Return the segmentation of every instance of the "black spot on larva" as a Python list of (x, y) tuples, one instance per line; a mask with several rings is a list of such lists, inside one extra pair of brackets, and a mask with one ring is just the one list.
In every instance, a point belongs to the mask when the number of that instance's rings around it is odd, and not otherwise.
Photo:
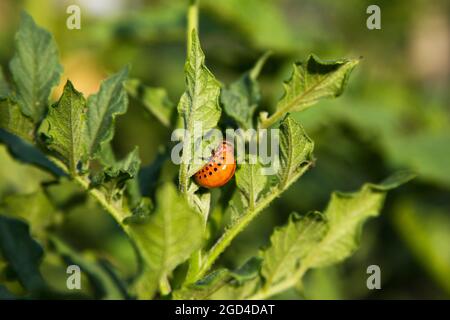
[(205, 173), (204, 178), (206, 178), (206, 174)]
[(225, 160), (225, 157), (222, 156), (221, 159), (224, 160)]
[(215, 168), (214, 167), (214, 171), (217, 171), (219, 169)]
[(212, 164), (210, 162), (209, 166), (212, 167)]
[(201, 179), (201, 176), (199, 176), (199, 179)]
[(209, 172), (209, 175), (212, 175), (212, 172)]
[(218, 166), (221, 166), (223, 164), (219, 163), (218, 162)]
[(209, 167), (206, 167), (207, 172), (209, 169)]

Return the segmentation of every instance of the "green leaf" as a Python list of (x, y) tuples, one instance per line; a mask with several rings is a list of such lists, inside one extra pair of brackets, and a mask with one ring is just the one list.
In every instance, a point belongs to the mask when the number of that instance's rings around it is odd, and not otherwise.
[(239, 124), (243, 129), (253, 128), (253, 116), (261, 97), (260, 89), (257, 80), (259, 74), (270, 53), (265, 53), (257, 62), (254, 67), (239, 78), (239, 79), (223, 89), (221, 93), (221, 100), (225, 112)]
[(267, 178), (259, 173), (257, 167), (242, 166), (242, 171), (237, 173), (237, 183), (238, 187), (244, 196), (244, 201), (239, 201), (235, 194), (230, 201), (231, 221), (223, 234), (212, 247), (206, 256), (203, 264), (193, 279), (196, 280), (205, 274), (219, 256), (239, 233), (243, 231), (254, 218), (295, 181), (312, 165), (312, 157), (313, 143), (307, 136), (301, 126), (294, 121), (288, 116), (283, 122), (281, 126), (280, 140), (281, 164), (278, 177), (279, 179), (278, 184), (270, 186), (263, 196), (260, 196), (265, 187)]
[(8, 95), (10, 91), (9, 85), (4, 76), (4, 75), (1, 65), (0, 68), (0, 98), (8, 96)]
[(230, 273), (235, 281), (240, 285), (259, 276), (259, 274), (263, 261), (264, 260), (260, 257), (253, 257), (248, 260), (238, 269), (234, 271), (230, 271)]
[(250, 209), (254, 208), (256, 204), (259, 199), (261, 193), (265, 188), (267, 183), (268, 177), (261, 172), (262, 168), (259, 162), (255, 164), (241, 164), (239, 168), (236, 173), (236, 182), (237, 186), (241, 192), (245, 199), (245, 203)]
[(32, 141), (34, 137), (34, 125), (32, 120), (21, 112), (19, 106), (14, 102), (7, 98), (5, 99), (0, 99), (0, 128), (1, 128), (23, 139), (28, 141)]
[(125, 218), (123, 221), (124, 224), (142, 224), (147, 222), (150, 217), (150, 213), (153, 211), (154, 207), (152, 202), (150, 198), (144, 197), (143, 196), (137, 206), (132, 209), (132, 211), (133, 215)]
[(380, 184), (367, 183), (359, 191), (352, 193), (343, 193), (337, 192), (333, 193), (329, 204), (323, 215), (316, 213), (311, 213), (305, 216), (293, 215), (287, 226), (275, 231), (271, 239), (271, 247), (262, 253), (264, 260), (261, 273), (265, 279), (265, 284), (263, 288), (248, 298), (255, 299), (266, 298), (300, 284), (303, 276), (308, 269), (325, 267), (339, 262), (347, 258), (358, 248), (363, 224), (367, 219), (378, 215), (382, 207), (387, 191), (397, 187), (413, 178), (412, 173), (402, 172), (392, 176)]
[(218, 102), (220, 91), (220, 84), (209, 70), (204, 64), (205, 56), (200, 46), (200, 42), (196, 31), (193, 30), (191, 40), (191, 48), (185, 65), (186, 83), (186, 90), (182, 96), (178, 105), (178, 112), (183, 117), (185, 125), (185, 129), (192, 129), (195, 121), (201, 122), (205, 131), (216, 126), (221, 114), (221, 110)]
[[(385, 154), (387, 158), (394, 166), (410, 168), (416, 172), (421, 180), (434, 183), (450, 188), (450, 168), (448, 164), (450, 161), (450, 152), (449, 148), (442, 147), (450, 144), (450, 131), (448, 126), (442, 131), (431, 129), (427, 131), (419, 130), (415, 132), (389, 132), (380, 142), (386, 150)], [(378, 126), (375, 134), (379, 134)]]
[(29, 194), (13, 194), (4, 198), (0, 204), (0, 210), (4, 212), (7, 215), (17, 218), (19, 217), (27, 221), (30, 226), (32, 235), (42, 239), (46, 236), (47, 228), (59, 222), (61, 217), (46, 195), (41, 189), (37, 191)]
[(31, 118), (36, 124), (44, 116), (48, 106), (50, 93), (53, 87), (58, 84), (63, 67), (59, 64), (57, 48), (54, 40), (51, 34), (47, 31), (37, 26), (30, 15), (22, 13), (20, 27), (15, 37), (15, 54), (10, 64), (11, 71), (15, 84), (15, 89), (17, 102), (22, 112)]
[(321, 213), (313, 212), (302, 216), (296, 213), (291, 214), (287, 225), (275, 230), (271, 237), (271, 244), (269, 248), (263, 252), (263, 263), (261, 273), (265, 280), (265, 286), (269, 287), (295, 274), (300, 264), (300, 261), (313, 250), (318, 241), (320, 241), (325, 234), (327, 229), (327, 225)]
[(50, 241), (56, 252), (63, 258), (67, 265), (78, 265), (84, 274), (86, 274), (95, 291), (95, 296), (96, 298), (116, 300), (123, 299), (127, 297), (124, 291), (123, 284), (117, 282), (117, 279), (99, 262), (91, 260), (78, 253), (56, 236), (52, 236)]
[(405, 244), (413, 255), (415, 259), (436, 283), (450, 296), (450, 279), (448, 276), (448, 270), (450, 270), (450, 221), (448, 218), (448, 211), (439, 204), (434, 203), (424, 203), (419, 199), (405, 198), (400, 201), (396, 201), (395, 207), (393, 211), (394, 215), (392, 216), (395, 228)]
[(87, 123), (89, 144), (89, 153), (91, 157), (96, 157), (105, 149), (114, 136), (114, 125), (116, 116), (124, 114), (127, 109), (128, 99), (123, 84), (128, 74), (128, 66), (119, 72), (113, 75), (102, 82), (99, 92), (89, 97), (87, 103), (88, 108), (87, 113)]
[(211, 201), (211, 194), (210, 192), (202, 193), (196, 193), (196, 192), (199, 188), (198, 184), (192, 183), (189, 188), (188, 191), (188, 197), (187, 197), (189, 205), (193, 208), (197, 210), (202, 216), (205, 224), (207, 223), (207, 221), (210, 209)]
[(203, 133), (217, 126), (221, 113), (219, 104), (220, 84), (204, 64), (205, 57), (202, 51), (197, 33), (194, 29), (192, 32), (190, 49), (185, 65), (186, 85), (186, 89), (179, 102), (177, 110), (184, 122), (184, 128), (189, 131), (189, 136), (186, 136), (183, 147), (183, 162), (180, 167), (180, 175), (181, 191), (187, 192), (189, 178), (203, 165), (205, 161), (192, 161), (191, 156), (194, 146), (194, 124), (202, 124)]
[(113, 166), (117, 161), (113, 148), (111, 144), (112, 143), (108, 143), (104, 145), (103, 146), (97, 154), (96, 156), (100, 163), (104, 166)]
[(134, 147), (136, 148), (131, 152), (125, 158), (120, 161), (118, 161), (113, 165), (100, 172), (92, 177), (91, 185), (94, 187), (104, 187), (110, 197), (121, 194), (125, 186), (125, 182), (136, 177), (139, 170), (140, 163), (139, 152), (138, 147)]
[(149, 113), (153, 114), (163, 125), (170, 128), (173, 121), (173, 117), (175, 108), (175, 104), (171, 101), (166, 90), (164, 88), (154, 87), (150, 87), (143, 85), (138, 79), (133, 79), (126, 82), (125, 86), (128, 93), (133, 97), (141, 102)]
[(225, 286), (231, 278), (229, 271), (226, 269), (218, 269), (206, 276), (202, 279), (198, 281), (194, 284), (182, 288), (174, 292), (173, 299), (178, 300), (203, 300), (207, 299), (218, 290)]
[(299, 111), (310, 105), (315, 103), (320, 99), (337, 97), (342, 94), (349, 77), (350, 73), (360, 60), (348, 60), (326, 61), (321, 60), (314, 55), (310, 55), (306, 62), (298, 63), (294, 64), (294, 69), (290, 79), (285, 84), (285, 94), (279, 102), (277, 106), (277, 110), (282, 110), (285, 112)]
[(235, 285), (231, 284), (231, 283), (223, 287), (214, 293), (211, 297), (212, 300), (246, 300), (250, 297), (261, 288), (261, 277), (256, 277), (240, 285)]
[(6, 260), (9, 266), (15, 273), (17, 277), (26, 290), (30, 292), (39, 292), (45, 288), (45, 283), (40, 273), (39, 268), (43, 254), (42, 248), (35, 240), (31, 238), (28, 226), (25, 222), (2, 215), (0, 215), (0, 253)]
[[(164, 165), (170, 160), (170, 155), (166, 149), (167, 148), (159, 148), (155, 158), (151, 163), (145, 166), (141, 166), (139, 173), (139, 177), (138, 181), (141, 194), (147, 196), (154, 194), (156, 188), (159, 180), (162, 175)], [(176, 170), (175, 165), (173, 165), (174, 171)], [(171, 180), (174, 177), (170, 177)]]
[(238, 269), (233, 271), (229, 271), (230, 279), (225, 279), (225, 284), (210, 294), (208, 298), (214, 300), (242, 300), (246, 299), (253, 294), (260, 288), (262, 283), (260, 273), (262, 260), (261, 257), (252, 257)]
[[(188, 206), (183, 196), (179, 195), (176, 188), (170, 183), (166, 183), (159, 187), (156, 193), (156, 208), (146, 223), (132, 223), (125, 226), (130, 236), (134, 239), (147, 268), (145, 274), (138, 285), (138, 291), (148, 297), (153, 295), (159, 283), (167, 281), (167, 278), (175, 268), (177, 266), (188, 259), (192, 253), (199, 248), (202, 242), (204, 233), (203, 222), (199, 214)], [(143, 288), (146, 292), (141, 292)]]
[(0, 141), (8, 147), (8, 151), (17, 159), (25, 163), (33, 164), (49, 172), (58, 177), (65, 176), (67, 175), (61, 168), (57, 166), (47, 158), (45, 154), (41, 151), (34, 145), (23, 139), (0, 128)]
[[(235, 0), (220, 1), (212, 0), (203, 0), (200, 5), (206, 10), (213, 20), (216, 19), (226, 28), (233, 27), (233, 32), (245, 39), (245, 43), (250, 44), (251, 48), (263, 50), (270, 48), (282, 54), (291, 55), (299, 50), (306, 49), (308, 44), (312, 46), (311, 40), (307, 39), (310, 33), (297, 28), (293, 28), (283, 8), (279, 3), (268, 0), (245, 0), (247, 1)], [(226, 52), (229, 56), (235, 49), (233, 45)], [(230, 45), (234, 43), (232, 39), (221, 39), (230, 41)], [(242, 55), (234, 53), (238, 56)]]
[(80, 162), (85, 160), (87, 156), (86, 153), (86, 102), (82, 94), (75, 89), (70, 81), (67, 81), (62, 95), (58, 102), (50, 107), (47, 115), (40, 129), (45, 137), (45, 141), (49, 149), (55, 151), (62, 159), (69, 169), (72, 175), (77, 175), (77, 167)]
[(279, 188), (282, 190), (286, 189), (303, 174), (308, 165), (312, 163), (313, 159), (312, 153), (314, 148), (314, 143), (308, 136), (300, 124), (299, 124), (288, 115), (282, 122), (280, 126), (280, 169), (278, 174), (279, 182)]
[(315, 268), (328, 266), (340, 262), (349, 256), (356, 250), (359, 245), (361, 231), (364, 223), (368, 218), (378, 216), (381, 210), (385, 198), (386, 192), (412, 179), (414, 175), (406, 172), (393, 175), (380, 184), (376, 184), (366, 183), (359, 191), (352, 193), (348, 193), (334, 192), (324, 214), (327, 219), (328, 225), (328, 231), (321, 241), (316, 244), (314, 249), (303, 260), (303, 268)]
[(13, 295), (13, 294), (9, 292), (5, 286), (1, 285), (0, 286), (0, 300), (13, 300), (17, 298)]
[(276, 111), (269, 119), (262, 113), (262, 127), (267, 128), (287, 113), (292, 112), (301, 111), (316, 103), (321, 99), (338, 97), (342, 94), (352, 70), (360, 61), (356, 59), (351, 60), (323, 61), (311, 54), (306, 61), (294, 64), (291, 77), (284, 85), (285, 93), (277, 105)]
[(247, 283), (259, 277), (259, 271), (261, 266), (262, 260), (260, 257), (253, 257), (246, 262), (245, 264), (235, 271), (231, 271), (223, 268), (214, 271), (195, 283), (182, 288), (174, 292), (173, 297), (180, 300), (198, 300), (211, 299), (216, 292), (222, 289), (227, 290), (230, 286), (232, 291), (236, 291), (235, 294), (237, 294), (239, 290), (235, 290), (235, 288), (246, 287)]

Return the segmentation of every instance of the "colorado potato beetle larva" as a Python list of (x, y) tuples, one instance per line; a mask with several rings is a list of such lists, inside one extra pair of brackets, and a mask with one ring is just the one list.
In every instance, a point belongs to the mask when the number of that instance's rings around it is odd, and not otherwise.
[(234, 156), (234, 149), (231, 143), (224, 140), (220, 144), (217, 150), (213, 151), (211, 156), (207, 164), (194, 175), (196, 183), (203, 187), (208, 188), (213, 188), (220, 187), (226, 184), (233, 176), (235, 172), (236, 168), (236, 162)]

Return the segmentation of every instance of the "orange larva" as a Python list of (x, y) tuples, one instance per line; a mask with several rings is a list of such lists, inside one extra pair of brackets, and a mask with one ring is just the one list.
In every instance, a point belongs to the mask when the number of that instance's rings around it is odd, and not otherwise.
[(234, 150), (232, 145), (228, 141), (223, 141), (219, 146), (217, 150), (213, 151), (208, 163), (201, 169), (195, 174), (195, 180), (198, 185), (208, 188), (213, 188), (222, 186), (228, 182), (233, 176), (235, 172), (236, 167), (236, 163), (234, 157)]

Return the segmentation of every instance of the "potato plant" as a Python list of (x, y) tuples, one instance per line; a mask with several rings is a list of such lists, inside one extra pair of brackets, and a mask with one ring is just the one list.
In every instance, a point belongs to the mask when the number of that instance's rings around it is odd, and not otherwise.
[[(17, 280), (21, 287), (19, 297), (61, 297), (76, 298), (76, 294), (60, 293), (49, 287), (40, 272), (39, 267), (44, 252), (53, 252), (79, 267), (86, 274), (93, 287), (99, 288), (95, 297), (110, 299), (134, 298), (143, 299), (267, 299), (293, 288), (301, 290), (303, 277), (308, 270), (336, 264), (348, 258), (358, 247), (363, 224), (369, 218), (379, 215), (387, 192), (412, 178), (410, 173), (396, 173), (379, 184), (367, 183), (353, 193), (333, 192), (325, 211), (293, 212), (285, 225), (274, 230), (269, 245), (258, 252), (239, 268), (231, 270), (222, 266), (218, 260), (236, 237), (266, 208), (314, 165), (314, 141), (290, 114), (314, 106), (322, 99), (336, 98), (343, 93), (352, 71), (359, 63), (360, 59), (344, 59), (324, 61), (313, 55), (293, 65), (291, 77), (284, 84), (285, 93), (271, 114), (262, 110), (258, 76), (270, 54), (263, 55), (252, 69), (230, 84), (222, 84), (207, 67), (198, 32), (197, 7), (194, 2), (189, 8), (187, 34), (187, 56), (185, 66), (185, 91), (177, 104), (172, 103), (164, 89), (145, 86), (137, 79), (128, 79), (129, 67), (125, 67), (103, 81), (98, 92), (85, 98), (68, 79), (62, 94), (56, 102), (50, 103), (51, 90), (59, 83), (63, 68), (59, 62), (57, 46), (51, 34), (35, 24), (31, 16), (24, 13), (15, 38), (15, 51), (9, 66), (10, 82), (0, 74), (0, 139), (17, 161), (28, 163), (53, 174), (55, 185), (72, 181), (116, 220), (136, 249), (140, 267), (134, 279), (120, 279), (97, 263), (87, 260), (51, 232), (53, 226), (60, 217), (53, 213), (57, 207), (45, 191), (11, 197), (0, 205), (0, 266), (8, 270), (8, 278)], [(194, 165), (189, 152), (182, 152), (183, 161), (175, 173), (169, 156), (163, 156), (151, 167), (151, 174), (141, 175), (139, 152), (137, 147), (121, 160), (117, 158), (112, 147), (116, 119), (127, 112), (128, 95), (138, 99), (165, 126), (172, 130), (183, 128), (192, 132), (194, 121), (201, 121), (204, 130), (216, 128), (224, 130), (228, 127), (259, 130), (271, 128), (279, 128), (280, 164), (275, 175), (262, 175), (260, 162), (238, 164), (235, 178), (219, 192), (203, 189), (191, 178), (205, 164)], [(183, 151), (194, 149), (194, 135), (184, 135)], [(14, 297), (18, 295), (0, 283), (0, 297)], [(223, 228), (217, 222), (217, 215), (226, 222)], [(168, 140), (167, 147), (174, 144)]]

